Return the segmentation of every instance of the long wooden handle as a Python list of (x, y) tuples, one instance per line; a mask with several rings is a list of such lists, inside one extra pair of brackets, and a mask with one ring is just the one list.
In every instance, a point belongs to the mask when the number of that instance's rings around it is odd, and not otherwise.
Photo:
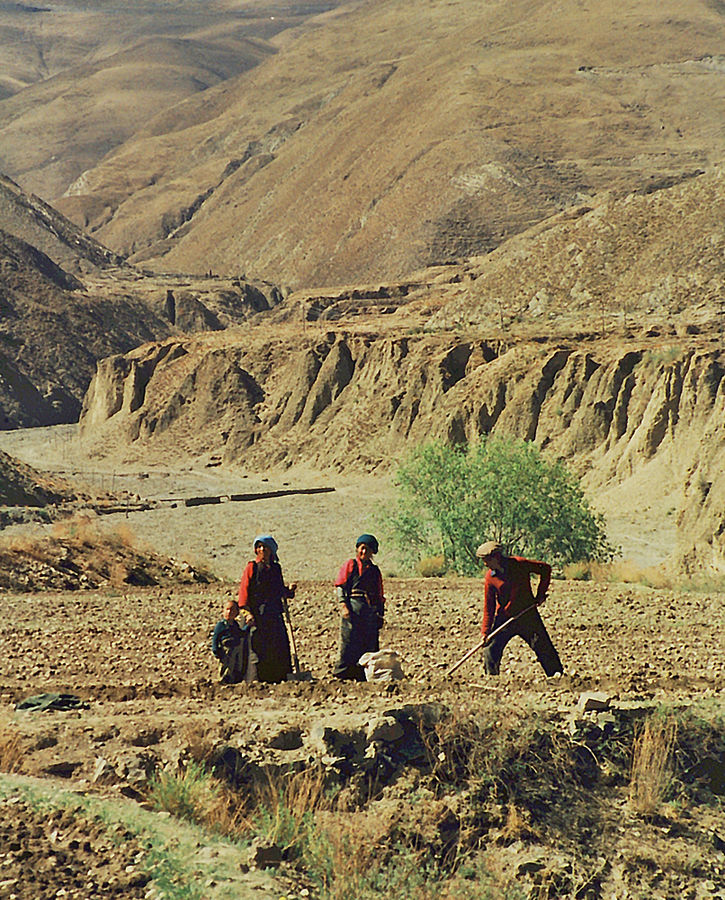
[(477, 645), (470, 650), (456, 663), (445, 672), (445, 677), (449, 676), (454, 672), (465, 662), (478, 651), (483, 648), (485, 641), (481, 640)]
[(285, 600), (284, 607), (290, 640), (293, 659), (293, 665), (296, 673), (299, 673), (300, 669), (297, 652), (295, 637), (288, 606)]
[(538, 601), (503, 623), (491, 632), (486, 638), (482, 640), (449, 669), (445, 672), (445, 677), (449, 676), (454, 672), (473, 655), (488, 644), (497, 634), (506, 628), (519, 618), (538, 606)]

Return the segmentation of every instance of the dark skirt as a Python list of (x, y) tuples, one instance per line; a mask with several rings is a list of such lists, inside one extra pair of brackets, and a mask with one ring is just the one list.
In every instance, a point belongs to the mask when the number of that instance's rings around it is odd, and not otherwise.
[(350, 603), (350, 617), (341, 619), (340, 650), (339, 660), (333, 672), (334, 677), (346, 680), (365, 681), (365, 675), (363, 667), (359, 665), (359, 659), (365, 652), (375, 652), (379, 650), (379, 641), (380, 619), (376, 611), (365, 602), (352, 599)]
[(252, 639), (252, 648), (258, 657), (257, 670), (257, 675), (259, 682), (276, 683), (284, 681), (287, 675), (292, 672), (292, 665), (289, 641), (281, 603), (269, 603), (264, 605), (264, 611), (260, 610), (256, 620), (256, 627)]

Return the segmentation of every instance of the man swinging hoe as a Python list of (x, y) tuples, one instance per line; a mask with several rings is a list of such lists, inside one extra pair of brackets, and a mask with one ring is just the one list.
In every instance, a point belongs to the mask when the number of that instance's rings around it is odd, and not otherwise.
[[(545, 600), (551, 579), (551, 566), (545, 563), (505, 554), (503, 546), (496, 541), (488, 541), (478, 547), (476, 555), (488, 567), (484, 583), (484, 598), (481, 642), (445, 673), (450, 674), (477, 651), (483, 648), (485, 672), (490, 675), (498, 675), (504, 649), (513, 636), (518, 635), (529, 644), (548, 677), (559, 676), (563, 673), (562, 663), (537, 609)], [(531, 575), (539, 575), (539, 581), (535, 598), (531, 586)]]

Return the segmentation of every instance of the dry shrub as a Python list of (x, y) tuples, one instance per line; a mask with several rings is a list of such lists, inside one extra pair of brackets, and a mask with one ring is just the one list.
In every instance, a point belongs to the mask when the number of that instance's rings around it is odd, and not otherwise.
[(334, 804), (326, 794), (325, 772), (320, 766), (293, 773), (287, 773), (273, 776), (268, 773), (254, 781), (245, 791), (248, 814), (253, 818), (257, 830), (263, 832), (265, 837), (286, 849), (303, 847), (317, 813), (331, 810)]
[(21, 771), (22, 763), (25, 753), (21, 736), (17, 726), (6, 719), (0, 719), (0, 771), (6, 773), (16, 773)]
[(199, 824), (210, 831), (230, 836), (238, 836), (246, 831), (249, 825), (240, 806), (238, 797), (214, 777), (201, 764), (191, 761), (179, 772), (163, 770), (153, 777), (149, 785), (149, 800), (156, 809), (166, 811), (177, 817)]
[(220, 738), (218, 726), (201, 721), (184, 723), (179, 734), (185, 746), (185, 754), (197, 764), (208, 765), (211, 761)]
[(634, 741), (632, 765), (629, 793), (629, 801), (634, 810), (643, 815), (651, 815), (655, 813), (665, 798), (672, 783), (674, 773), (673, 752), (677, 734), (677, 722), (673, 717), (658, 716), (647, 719)]
[(12, 553), (39, 562), (45, 562), (53, 557), (51, 545), (47, 539), (35, 537), (28, 535), (19, 535), (11, 539), (7, 544), (7, 549)]
[(563, 573), (566, 579), (592, 581), (607, 583), (632, 583), (660, 589), (668, 589), (673, 587), (673, 580), (660, 566), (642, 567), (629, 560), (618, 559), (608, 563), (590, 562), (582, 562), (569, 564), (563, 568)]
[(538, 840), (540, 836), (531, 824), (531, 816), (528, 810), (519, 806), (514, 803), (508, 804), (506, 820), (499, 834), (499, 843), (506, 845), (519, 841), (527, 841)]
[(447, 567), (445, 558), (442, 554), (437, 556), (427, 557), (418, 561), (416, 568), (419, 574), (423, 577), (441, 577), (447, 573)]
[(132, 528), (126, 524), (119, 524), (112, 529), (107, 535), (109, 542), (118, 546), (122, 546), (126, 548), (133, 548), (137, 546), (137, 539)]
[(99, 531), (91, 516), (84, 514), (80, 514), (70, 518), (56, 522), (51, 529), (52, 538), (62, 541), (72, 541), (73, 543), (91, 545), (99, 539)]

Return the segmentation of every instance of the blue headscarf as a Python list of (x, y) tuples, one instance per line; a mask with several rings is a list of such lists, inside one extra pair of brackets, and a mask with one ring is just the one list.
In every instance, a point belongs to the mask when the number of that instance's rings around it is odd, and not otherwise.
[(269, 548), (272, 554), (273, 561), (278, 561), (278, 544), (272, 536), (267, 534), (258, 536), (254, 539), (253, 546), (253, 550), (260, 543)]
[(365, 533), (356, 539), (356, 549), (361, 544), (365, 544), (369, 549), (372, 554), (377, 554), (379, 547), (377, 539), (372, 534)]

